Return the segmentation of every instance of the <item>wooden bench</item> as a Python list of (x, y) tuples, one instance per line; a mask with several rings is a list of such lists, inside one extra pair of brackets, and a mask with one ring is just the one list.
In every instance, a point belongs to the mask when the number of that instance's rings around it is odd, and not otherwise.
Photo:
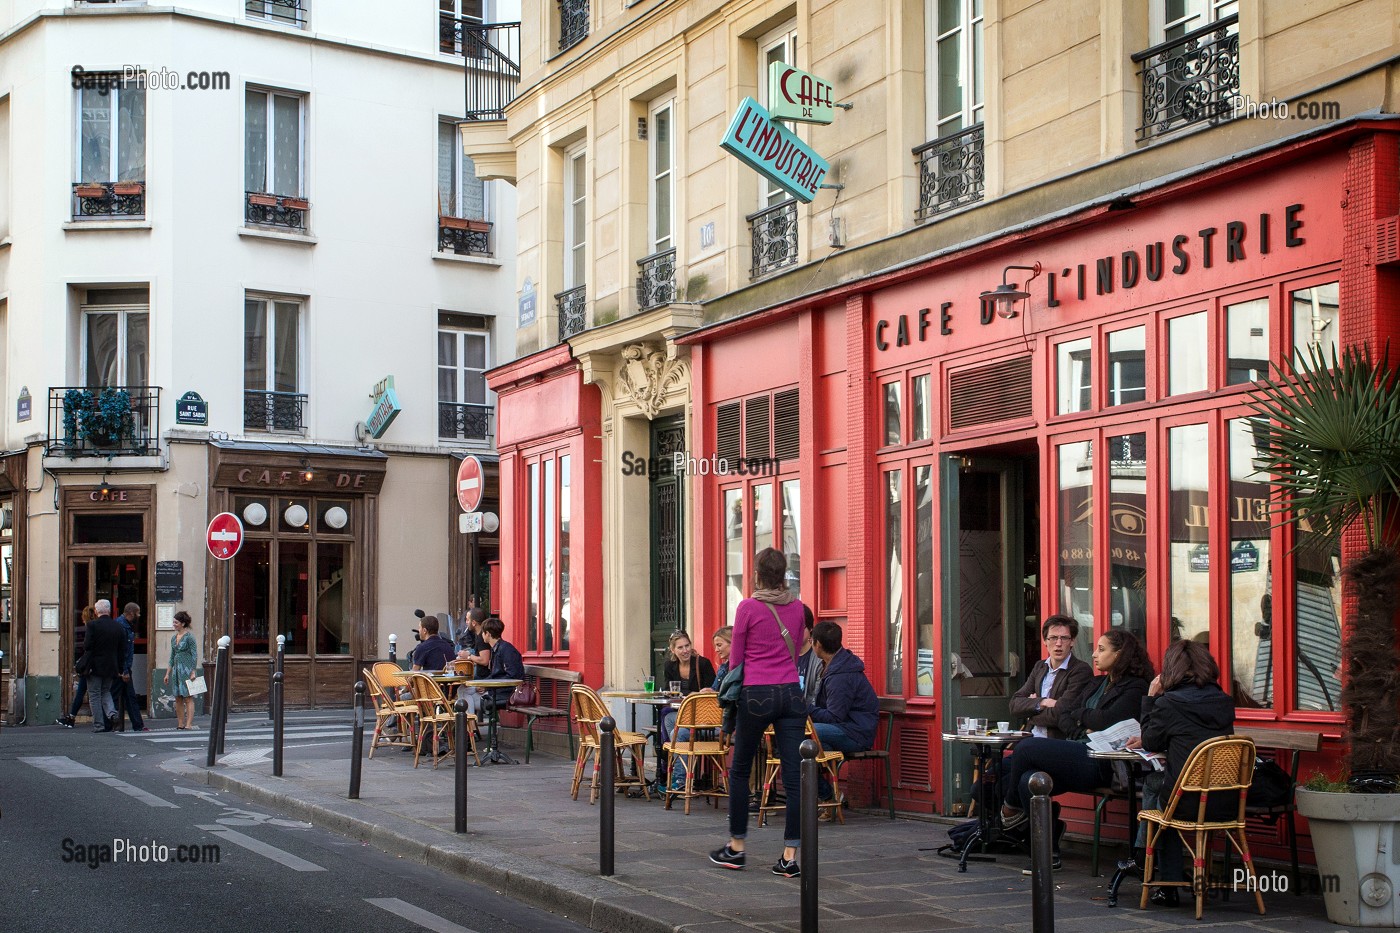
[[(886, 790), (889, 800), (889, 811), (890, 819), (895, 819), (895, 804), (893, 792), (892, 767), (890, 753), (895, 715), (905, 713), (907, 705), (906, 700), (900, 697), (879, 697), (879, 719), (884, 720), (885, 730), (883, 746), (878, 739), (878, 721), (876, 747), (869, 750), (847, 753), (844, 759), (848, 761), (877, 760), (883, 759), (886, 779)], [(877, 780), (872, 780), (873, 795), (872, 806), (878, 805), (880, 794)]]
[[(1246, 816), (1264, 818), (1274, 825), (1286, 815), (1293, 889), (1295, 894), (1301, 894), (1296, 823), (1296, 789), (1302, 752), (1320, 752), (1322, 740), (1321, 732), (1298, 730), (1294, 731), (1265, 728), (1238, 727), (1235, 731), (1236, 735), (1250, 738), (1260, 752), (1289, 752), (1289, 760), (1286, 766), (1291, 782), (1290, 791), (1286, 802), (1273, 806), (1246, 806)], [(1227, 846), (1227, 873), (1229, 851)]]
[[(567, 688), (565, 688), (565, 704), (563, 708), (539, 705), (529, 706), (510, 706), (510, 711), (524, 715), (526, 719), (525, 763), (529, 763), (530, 757), (533, 747), (533, 726), (538, 719), (562, 717), (566, 720), (570, 759), (575, 756), (572, 722), (567, 704)], [(526, 665), (524, 680), (535, 688), (536, 696), (541, 696), (540, 681), (547, 680), (570, 685), (581, 682), (583, 676), (579, 672), (537, 665)]]

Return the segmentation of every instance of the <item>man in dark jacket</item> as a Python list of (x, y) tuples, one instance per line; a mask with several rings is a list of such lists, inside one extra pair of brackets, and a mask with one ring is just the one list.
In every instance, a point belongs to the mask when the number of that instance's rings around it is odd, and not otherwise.
[[(490, 617), (482, 625), (482, 631), (491, 652), (491, 663), (489, 679), (524, 679), (524, 666), (521, 654), (511, 643), (503, 639), (504, 623), (500, 618)], [(500, 708), (505, 707), (514, 688), (502, 688), (493, 692), (496, 705)]]
[(824, 749), (846, 753), (869, 750), (873, 747), (878, 722), (879, 706), (878, 697), (866, 676), (863, 661), (842, 645), (842, 633), (839, 626), (831, 622), (821, 622), (813, 628), (813, 649), (824, 665), (820, 688), (810, 714), (815, 729)]
[[(125, 634), (122, 669), (112, 686), (112, 699), (115, 709), (121, 710), (123, 706), (130, 717), (133, 729), (137, 732), (151, 731), (144, 725), (132, 677), (132, 668), (134, 660), (134, 622), (140, 618), (140, 607), (132, 601), (125, 605), (123, 614), (115, 619)], [(123, 724), (120, 716), (117, 725)]]
[(1069, 616), (1053, 615), (1045, 620), (1041, 630), (1048, 656), (1034, 665), (1025, 683), (1011, 698), (1009, 709), (1011, 716), (1025, 716), (1034, 736), (1045, 738), (1066, 738), (1059, 726), (1057, 706), (1072, 706), (1093, 679), (1093, 669), (1088, 663), (1074, 656), (1071, 651), (1079, 629), (1078, 622)]
[(451, 642), (439, 634), (440, 621), (434, 616), (424, 616), (420, 622), (419, 629), (420, 640), (411, 653), (412, 671), (443, 671), (447, 662), (453, 659), (455, 651)]
[(85, 650), (89, 658), (89, 691), (96, 725), (95, 732), (112, 732), (115, 727), (116, 710), (112, 697), (113, 685), (121, 674), (125, 648), (125, 636), (121, 625), (112, 618), (110, 600), (98, 600), (94, 607), (97, 617), (88, 626), (85, 642)]

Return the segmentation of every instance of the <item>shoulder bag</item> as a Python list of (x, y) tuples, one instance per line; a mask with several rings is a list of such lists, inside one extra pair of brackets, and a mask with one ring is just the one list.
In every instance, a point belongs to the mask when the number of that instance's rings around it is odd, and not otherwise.
[(534, 706), (538, 701), (538, 695), (534, 686), (526, 681), (515, 688), (509, 699), (509, 706), (515, 707)]
[(74, 667), (75, 673), (79, 676), (87, 676), (91, 670), (91, 656), (85, 651), (76, 661)]

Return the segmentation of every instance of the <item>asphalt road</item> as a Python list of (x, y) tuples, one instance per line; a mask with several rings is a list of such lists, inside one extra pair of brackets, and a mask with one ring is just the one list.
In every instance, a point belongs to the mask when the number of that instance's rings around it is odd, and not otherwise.
[[(38, 727), (0, 730), (0, 927), (9, 933), (81, 930), (204, 933), (215, 931), (440, 931), (444, 933), (580, 932), (587, 928), (499, 895), (491, 890), (375, 850), (366, 844), (293, 820), (229, 794), (208, 789), (173, 772), (171, 759), (194, 756), (200, 733), (189, 740), (166, 725), (152, 734), (96, 735), (83, 728)], [(264, 748), (257, 721), (231, 724), (226, 750), (260, 754)], [(309, 718), (304, 724), (307, 746), (332, 740), (316, 734), (334, 729)], [(235, 742), (232, 732), (241, 724), (251, 730)]]

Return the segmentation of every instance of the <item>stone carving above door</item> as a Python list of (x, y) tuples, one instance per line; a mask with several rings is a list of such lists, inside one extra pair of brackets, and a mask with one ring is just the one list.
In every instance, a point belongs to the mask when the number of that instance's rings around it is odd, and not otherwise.
[(670, 391), (685, 380), (688, 374), (688, 361), (668, 355), (664, 348), (644, 343), (634, 343), (623, 348), (613, 398), (618, 401), (632, 400), (649, 419), (654, 419), (660, 412)]

